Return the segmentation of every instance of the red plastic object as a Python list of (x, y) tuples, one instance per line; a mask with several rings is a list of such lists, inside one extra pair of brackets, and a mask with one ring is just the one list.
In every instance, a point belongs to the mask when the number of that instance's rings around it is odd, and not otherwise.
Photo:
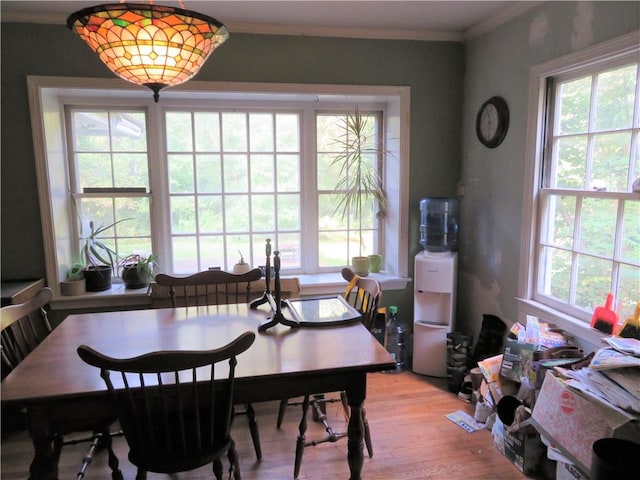
[(606, 299), (605, 307), (600, 306), (596, 307), (593, 314), (591, 322), (591, 327), (610, 335), (614, 336), (618, 321), (618, 316), (611, 308), (613, 301), (613, 295), (609, 293)]

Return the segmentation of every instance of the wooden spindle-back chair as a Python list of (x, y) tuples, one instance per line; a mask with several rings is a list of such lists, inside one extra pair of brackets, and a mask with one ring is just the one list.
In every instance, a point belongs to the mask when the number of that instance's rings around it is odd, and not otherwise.
[[(255, 333), (246, 331), (228, 344), (216, 349), (205, 351), (166, 351), (152, 352), (128, 359), (119, 359), (108, 357), (85, 345), (78, 347), (78, 355), (87, 363), (98, 368), (114, 403), (129, 449), (129, 460), (138, 468), (136, 480), (146, 480), (147, 472), (176, 473), (196, 469), (211, 462), (216, 479), (222, 480), (222, 456), (226, 453), (230, 462), (229, 472), (237, 480), (241, 479), (237, 452), (230, 432), (233, 413), (233, 391), (237, 356), (248, 349), (255, 341)], [(228, 367), (217, 365), (228, 360)]]

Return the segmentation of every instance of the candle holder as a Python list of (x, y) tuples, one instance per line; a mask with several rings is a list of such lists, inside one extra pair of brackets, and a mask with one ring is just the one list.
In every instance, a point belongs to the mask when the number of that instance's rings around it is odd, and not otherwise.
[(281, 298), (280, 272), (281, 262), (278, 250), (274, 252), (274, 277), (275, 299), (270, 290), (271, 265), (270, 267), (271, 249), (270, 239), (267, 239), (265, 248), (266, 252), (265, 281), (265, 291), (261, 297), (253, 301), (249, 305), (251, 309), (257, 309), (261, 304), (269, 303), (273, 315), (259, 325), (258, 332), (264, 332), (275, 325), (280, 324), (293, 328), (300, 328), (300, 323), (294, 320), (287, 319), (282, 312), (283, 301)]

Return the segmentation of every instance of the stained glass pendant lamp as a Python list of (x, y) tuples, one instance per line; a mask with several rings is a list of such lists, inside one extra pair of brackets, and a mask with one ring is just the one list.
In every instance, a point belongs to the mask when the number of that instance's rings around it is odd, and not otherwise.
[(82, 38), (112, 72), (127, 81), (150, 88), (154, 94), (154, 100), (158, 102), (160, 89), (185, 83), (194, 76), (214, 50), (228, 38), (229, 34), (225, 26), (214, 18), (184, 9), (184, 3), (179, 1), (180, 8), (150, 4), (118, 3), (100, 5), (79, 10), (68, 17), (67, 26)]

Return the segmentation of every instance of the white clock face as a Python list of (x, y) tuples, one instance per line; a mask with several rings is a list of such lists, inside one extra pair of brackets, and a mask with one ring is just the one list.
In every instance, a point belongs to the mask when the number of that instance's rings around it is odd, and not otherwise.
[(480, 130), (484, 139), (489, 140), (495, 137), (498, 127), (498, 113), (496, 107), (492, 104), (488, 104), (483, 110), (481, 115), (480, 126)]

